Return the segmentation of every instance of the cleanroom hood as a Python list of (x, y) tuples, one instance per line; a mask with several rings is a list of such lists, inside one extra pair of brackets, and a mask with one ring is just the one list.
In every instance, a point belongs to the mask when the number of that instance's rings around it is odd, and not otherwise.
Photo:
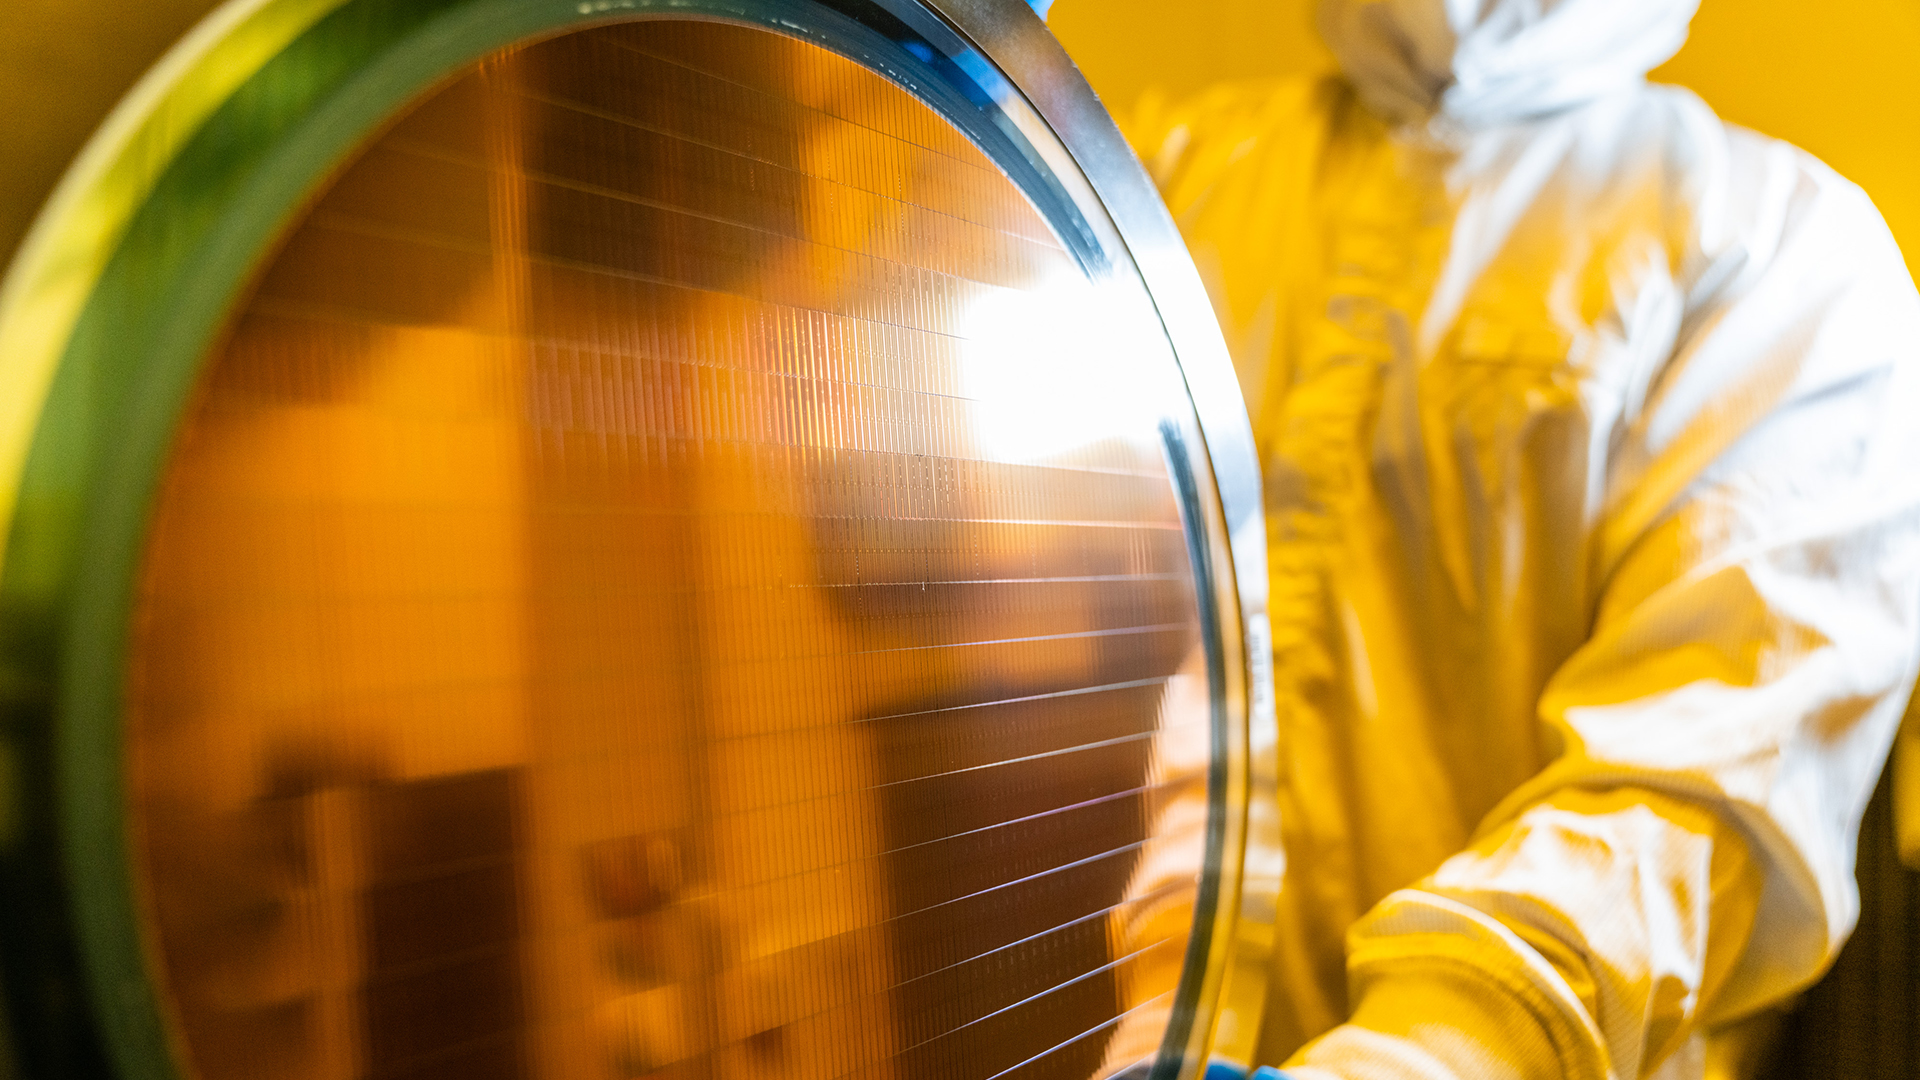
[(1501, 123), (1568, 108), (1633, 83), (1674, 54), (1684, 42), (1699, 0), (1320, 0), (1320, 30), (1369, 105), (1396, 120), (1421, 120), (1438, 113), (1468, 127)]

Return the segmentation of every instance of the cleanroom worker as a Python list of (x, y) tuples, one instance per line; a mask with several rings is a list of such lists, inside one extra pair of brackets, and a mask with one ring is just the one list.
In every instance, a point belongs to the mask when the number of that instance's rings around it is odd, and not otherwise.
[(1694, 95), (1643, 78), (1682, 44), (1698, 0), (1323, 0), (1318, 19), (1345, 76), (1215, 90), (1181, 107), (1145, 106), (1128, 131), (1163, 191), (1212, 290), (1256, 426), (1267, 488), (1285, 873), (1260, 1060), (1300, 1079), (1699, 1077), (1710, 1033), (1791, 998), (1821, 976), (1855, 922), (1854, 833), (1899, 721), (1920, 653), (1920, 303), (1890, 233), (1863, 191), (1791, 146), (1724, 124)]

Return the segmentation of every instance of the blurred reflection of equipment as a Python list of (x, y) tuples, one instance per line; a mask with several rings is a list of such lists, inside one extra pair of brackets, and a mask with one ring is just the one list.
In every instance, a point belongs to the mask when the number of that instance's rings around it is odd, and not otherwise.
[(1195, 1076), (1209, 1053), (1243, 1060), (1260, 1005), (1260, 938), (1278, 874), (1260, 788), (1271, 780), (1271, 720), (1263, 720), (1264, 541), (1249, 435), (1204, 296), (1148, 183), (1038, 21), (1018, 2), (259, 0), (223, 7), (140, 86), (77, 163), (15, 262), (0, 302), (0, 511), (9, 517), (1, 591), (14, 800), (4, 861), (5, 983), (22, 1074), (230, 1078), (1061, 1078)]

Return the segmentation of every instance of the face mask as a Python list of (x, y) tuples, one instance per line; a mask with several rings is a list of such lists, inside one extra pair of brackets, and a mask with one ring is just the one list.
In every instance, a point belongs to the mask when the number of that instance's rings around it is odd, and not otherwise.
[(1321, 0), (1318, 17), (1320, 31), (1369, 105), (1395, 119), (1413, 119), (1432, 112), (1452, 78), (1452, 62), (1460, 36), (1446, 0)]

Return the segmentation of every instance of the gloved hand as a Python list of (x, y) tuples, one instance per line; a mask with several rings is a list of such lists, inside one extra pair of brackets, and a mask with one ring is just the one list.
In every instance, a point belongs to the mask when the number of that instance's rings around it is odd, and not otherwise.
[(1259, 1067), (1249, 1074), (1240, 1066), (1227, 1062), (1215, 1060), (1209, 1062), (1201, 1080), (1288, 1080), (1287, 1074), (1269, 1066)]
[[(1199, 1080), (1290, 1080), (1286, 1074), (1272, 1067), (1260, 1067), (1250, 1074), (1242, 1067), (1228, 1062), (1215, 1060), (1209, 1062)], [(1151, 1070), (1151, 1061), (1139, 1063), (1111, 1076), (1108, 1080), (1145, 1080)]]

